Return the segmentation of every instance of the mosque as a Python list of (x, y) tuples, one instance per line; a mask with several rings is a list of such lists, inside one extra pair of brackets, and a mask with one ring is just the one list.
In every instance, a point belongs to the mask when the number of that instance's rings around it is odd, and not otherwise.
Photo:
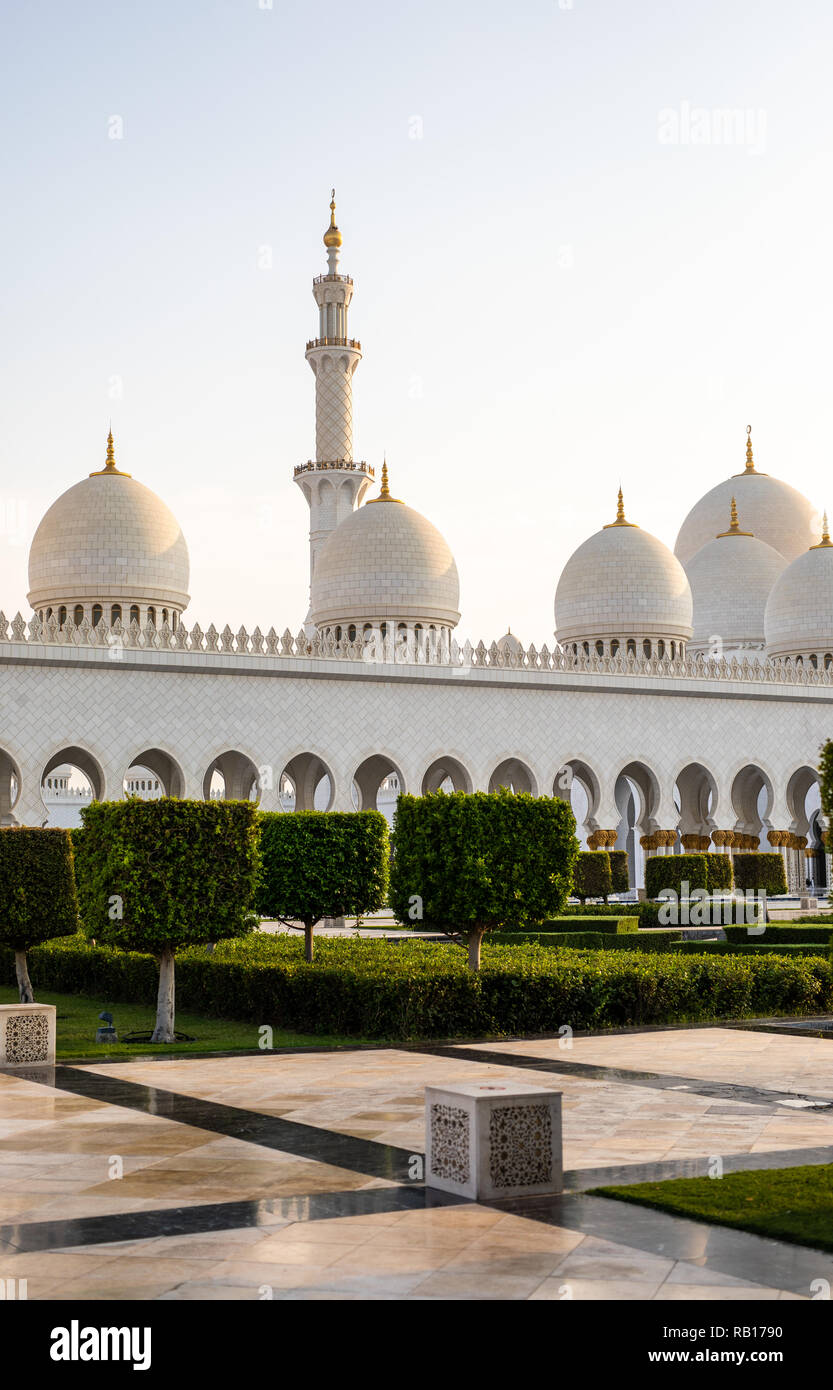
[(621, 491), (615, 515), (572, 554), (555, 586), (555, 639), (525, 648), (513, 634), (475, 645), (454, 636), (460, 619), (458, 572), (449, 546), (433, 523), (392, 494), (386, 464), (377, 487), (374, 468), (353, 456), (352, 391), (363, 348), (348, 332), (354, 281), (338, 269), (342, 244), (333, 198), (324, 239), (328, 269), (312, 281), (319, 325), (305, 352), (315, 380), (316, 458), (294, 467), (294, 481), (310, 509), (310, 596), (307, 617), (296, 632), (188, 627), (189, 554), (179, 523), (162, 500), (118, 466), (111, 431), (104, 463), (57, 498), (38, 525), (29, 554), (29, 618), (0, 616), (0, 824), (71, 823), (88, 799), (126, 796), (255, 797), (265, 809), (380, 807), (390, 815), (397, 791), (511, 788), (571, 799), (583, 845), (628, 849), (633, 888), (641, 887), (645, 856), (695, 849), (718, 853), (774, 847), (784, 857), (791, 889), (829, 884), (816, 771), (821, 743), (833, 733), (833, 549), (826, 522), (795, 488), (756, 467), (749, 428), (743, 469), (709, 490), (684, 519), (673, 551), (627, 516)]

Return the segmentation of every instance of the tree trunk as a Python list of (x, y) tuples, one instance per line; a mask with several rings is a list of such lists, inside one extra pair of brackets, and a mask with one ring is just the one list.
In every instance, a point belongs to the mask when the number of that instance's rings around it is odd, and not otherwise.
[(159, 983), (157, 1001), (156, 1025), (151, 1039), (151, 1043), (173, 1043), (175, 1039), (174, 1031), (175, 1017), (175, 960), (173, 950), (168, 947), (164, 949), (158, 957), (159, 967)]
[(479, 973), (481, 966), (481, 949), (482, 939), (485, 933), (485, 928), (476, 927), (469, 932), (468, 937), (468, 962), (470, 973)]
[(305, 959), (308, 963), (312, 963), (314, 958), (314, 923), (304, 922), (304, 937)]
[(27, 954), (26, 949), (15, 949), (15, 956), (16, 975), (19, 991), (19, 998), (21, 1003), (35, 1003), (31, 983), (28, 971)]

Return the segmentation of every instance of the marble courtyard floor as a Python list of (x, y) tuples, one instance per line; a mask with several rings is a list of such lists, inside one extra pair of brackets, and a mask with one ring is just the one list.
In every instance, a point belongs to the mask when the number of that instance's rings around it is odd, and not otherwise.
[[(25, 1280), (28, 1299), (503, 1299), (758, 1300), (810, 1298), (814, 1280), (833, 1282), (833, 1256), (587, 1195), (593, 1185), (702, 1174), (717, 1156), (725, 1171), (833, 1161), (833, 1044), (805, 1032), (713, 1027), (576, 1038), (567, 1050), (556, 1039), (470, 1044), (62, 1065), (38, 1074), (0, 1073), (0, 1279)], [(424, 1086), (507, 1077), (563, 1093), (565, 1194), (485, 1206), (427, 1190), (420, 1179)]]

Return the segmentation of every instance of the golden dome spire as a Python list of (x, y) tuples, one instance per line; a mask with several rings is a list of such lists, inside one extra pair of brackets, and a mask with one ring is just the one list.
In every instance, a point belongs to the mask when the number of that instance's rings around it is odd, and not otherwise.
[(335, 190), (333, 187), (330, 208), (330, 224), (323, 237), (324, 245), (329, 249), (336, 249), (342, 247), (342, 235), (335, 222)]
[(823, 517), (823, 529), (821, 542), (814, 546), (809, 549), (828, 548), (833, 548), (829, 533), (828, 518), (826, 510)]
[(617, 513), (615, 521), (606, 525), (603, 529), (610, 529), (614, 527), (635, 527), (636, 523), (631, 523), (626, 520), (624, 508), (623, 493), (621, 485), (618, 492), (618, 500)]
[(731, 536), (752, 536), (754, 533), (745, 532), (740, 530), (736, 500), (734, 495), (731, 500), (730, 517), (730, 525), (728, 530), (722, 533), (718, 533), (717, 538), (723, 538)]
[(751, 439), (751, 433), (752, 427), (748, 424), (747, 429), (746, 462), (745, 471), (748, 473), (754, 473), (755, 469), (752, 446)]
[(89, 476), (96, 476), (109, 475), (130, 477), (131, 475), (123, 472), (116, 467), (114, 451), (114, 442), (111, 426), (108, 435), (105, 468), (92, 472)]
[(393, 498), (390, 493), (389, 488), (388, 470), (385, 457), (383, 462), (380, 493), (378, 497), (368, 500), (371, 502), (396, 502), (402, 504), (400, 499)]

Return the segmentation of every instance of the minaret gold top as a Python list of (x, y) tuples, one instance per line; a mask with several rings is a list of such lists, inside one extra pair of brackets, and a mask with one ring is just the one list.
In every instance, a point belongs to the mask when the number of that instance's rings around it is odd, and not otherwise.
[(323, 240), (325, 247), (329, 248), (341, 248), (343, 240), (342, 235), (335, 222), (335, 189), (333, 189), (330, 210), (331, 215), (329, 226), (324, 235)]
[(717, 538), (723, 538), (731, 536), (752, 536), (753, 533), (744, 532), (740, 530), (737, 509), (736, 500), (733, 496), (731, 500), (730, 519), (730, 525), (728, 530), (722, 533), (718, 533)]
[(395, 502), (403, 505), (400, 499), (393, 498), (390, 493), (389, 488), (388, 472), (386, 458), (383, 462), (380, 493), (378, 497), (369, 499), (368, 505), (371, 503), (375, 503), (384, 501), (389, 502)]
[(628, 522), (625, 517), (623, 498), (623, 494), (621, 486), (618, 493), (618, 500), (617, 513), (615, 521), (606, 525), (603, 529), (610, 529), (614, 527), (634, 527), (638, 529), (637, 524)]
[(809, 549), (828, 548), (833, 548), (833, 543), (830, 538), (827, 512), (825, 511), (823, 518), (823, 530), (821, 542)]
[(104, 469), (93, 471), (89, 476), (96, 476), (109, 475), (130, 477), (131, 475), (123, 472), (116, 467), (112, 429), (111, 428), (108, 434), (106, 460)]
[(745, 472), (754, 472), (755, 468), (753, 454), (751, 439), (751, 424), (747, 428), (746, 464), (745, 467)]

